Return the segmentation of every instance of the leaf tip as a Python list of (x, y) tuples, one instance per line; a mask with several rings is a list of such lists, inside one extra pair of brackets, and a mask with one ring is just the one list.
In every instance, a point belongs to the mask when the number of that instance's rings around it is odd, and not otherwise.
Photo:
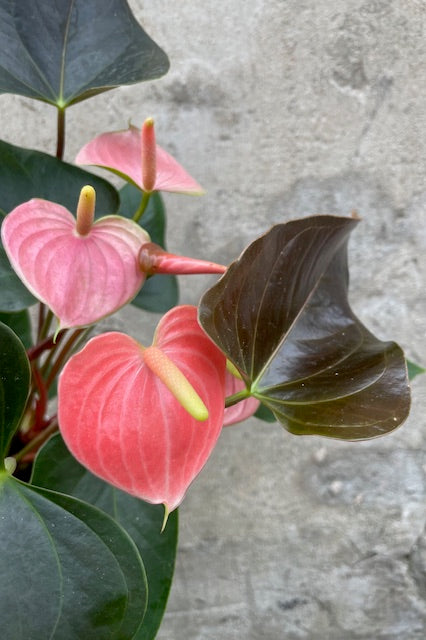
[(164, 516), (160, 533), (163, 533), (167, 524), (170, 513), (170, 510), (168, 505), (166, 504), (168, 503), (163, 503), (164, 509)]

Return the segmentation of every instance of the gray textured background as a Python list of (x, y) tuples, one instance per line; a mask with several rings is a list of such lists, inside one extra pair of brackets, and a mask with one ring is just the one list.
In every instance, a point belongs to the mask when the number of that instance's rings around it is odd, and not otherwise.
[[(139, 125), (149, 115), (155, 116), (158, 141), (180, 160), (208, 191), (203, 198), (166, 195), (169, 218), (169, 249), (226, 263), (273, 223), (316, 213), (348, 214), (355, 209), (363, 219), (351, 239), (351, 300), (358, 315), (380, 338), (397, 340), (412, 359), (426, 364), (426, 269), (426, 117), (426, 3), (422, 0), (236, 0), (220, 3), (209, 0), (129, 0), (136, 16), (171, 59), (171, 72), (159, 81), (116, 90), (70, 108), (66, 158), (72, 160), (79, 147), (99, 132), (127, 127), (128, 119)], [(408, 422), (393, 434), (373, 442), (354, 444), (291, 436), (280, 427), (253, 421), (226, 429), (205, 469), (190, 489), (180, 513), (181, 533), (175, 582), (159, 640), (368, 640), (423, 640), (426, 635), (426, 380), (426, 376), (413, 382), (413, 408)], [(54, 153), (55, 110), (12, 96), (0, 96), (3, 139)], [(108, 326), (124, 328), (142, 340), (149, 340), (154, 318), (144, 319), (131, 308), (108, 320)], [(196, 304), (209, 279), (198, 277), (182, 280), (182, 301)]]

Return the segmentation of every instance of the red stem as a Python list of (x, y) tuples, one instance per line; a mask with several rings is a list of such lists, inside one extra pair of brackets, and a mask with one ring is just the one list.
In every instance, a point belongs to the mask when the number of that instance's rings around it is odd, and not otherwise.
[(36, 384), (37, 389), (38, 393), (38, 400), (37, 398), (34, 414), (34, 420), (35, 420), (33, 428), (34, 431), (41, 431), (45, 426), (45, 419), (44, 419), (47, 407), (48, 396), (46, 387), (44, 382), (37, 367), (33, 365), (32, 368), (33, 378)]
[(50, 336), (40, 343), (32, 347), (27, 350), (27, 354), (30, 361), (37, 359), (43, 352), (51, 349), (57, 345), (61, 340), (65, 334), (66, 330), (61, 330), (58, 335), (55, 342), (53, 336)]

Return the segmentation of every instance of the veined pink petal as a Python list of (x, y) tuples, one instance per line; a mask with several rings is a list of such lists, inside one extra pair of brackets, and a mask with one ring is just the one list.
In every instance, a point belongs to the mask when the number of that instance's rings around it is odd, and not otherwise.
[(199, 259), (183, 256), (168, 253), (158, 245), (150, 242), (142, 245), (139, 254), (139, 264), (142, 271), (147, 274), (173, 274), (177, 275), (192, 274), (223, 274), (226, 270), (226, 266)]
[(208, 408), (209, 416), (206, 421), (198, 422), (182, 407), (165, 385), (144, 362), (143, 349), (135, 340), (121, 333), (105, 333), (90, 340), (83, 350), (70, 359), (60, 376), (58, 392), (58, 414), (61, 433), (70, 451), (89, 470), (113, 485), (133, 495), (153, 503), (164, 503), (170, 512), (180, 504), (189, 485), (205, 464), (216, 442), (222, 428), (225, 369), (225, 358), (199, 327), (196, 307), (182, 306), (173, 309), (165, 315), (158, 326), (154, 342), (180, 369)]
[[(243, 400), (232, 406), (225, 408), (224, 415), (224, 426), (228, 426), (242, 421), (252, 416), (259, 407), (260, 403), (256, 398), (250, 397), (245, 400)], [(245, 385), (243, 381), (237, 378), (227, 371), (225, 381), (225, 397), (230, 396), (244, 389)]]
[[(142, 142), (140, 129), (131, 126), (126, 130), (101, 134), (85, 145), (80, 151), (75, 160), (76, 164), (89, 165), (96, 165), (111, 170), (125, 178), (129, 178), (135, 185), (144, 190), (142, 175)], [(153, 190), (193, 194), (200, 194), (204, 192), (202, 188), (185, 170), (179, 163), (160, 146), (156, 145), (156, 178)]]
[(150, 240), (148, 234), (135, 223), (119, 216), (107, 216), (95, 222), (87, 235), (81, 237), (76, 231), (76, 220), (68, 210), (62, 206), (45, 200), (33, 199), (15, 208), (4, 220), (1, 232), (4, 248), (15, 271), (27, 287), (38, 299), (47, 304), (60, 321), (61, 328), (83, 326), (93, 323), (117, 310), (134, 297), (145, 280), (145, 276), (138, 267), (138, 255), (141, 244)]

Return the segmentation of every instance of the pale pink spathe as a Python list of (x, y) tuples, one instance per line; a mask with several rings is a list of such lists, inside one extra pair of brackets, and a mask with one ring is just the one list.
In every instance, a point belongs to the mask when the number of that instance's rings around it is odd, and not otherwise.
[(137, 224), (119, 216), (107, 216), (96, 221), (87, 235), (81, 237), (76, 231), (76, 219), (64, 206), (41, 199), (33, 199), (18, 206), (5, 217), (1, 232), (3, 245), (14, 270), (30, 291), (50, 308), (59, 320), (61, 328), (84, 326), (91, 324), (119, 309), (135, 296), (146, 278), (138, 267), (138, 255), (141, 245), (149, 240), (148, 234)]
[[(98, 136), (85, 145), (78, 154), (75, 160), (76, 164), (83, 165), (94, 165), (114, 171), (125, 179), (129, 178), (138, 187), (144, 191), (142, 164), (142, 139), (140, 129), (131, 125), (127, 130), (105, 133)], [(173, 157), (158, 145), (156, 145), (156, 179), (152, 190), (150, 184), (148, 191), (164, 191), (199, 195), (204, 192), (202, 188)]]

